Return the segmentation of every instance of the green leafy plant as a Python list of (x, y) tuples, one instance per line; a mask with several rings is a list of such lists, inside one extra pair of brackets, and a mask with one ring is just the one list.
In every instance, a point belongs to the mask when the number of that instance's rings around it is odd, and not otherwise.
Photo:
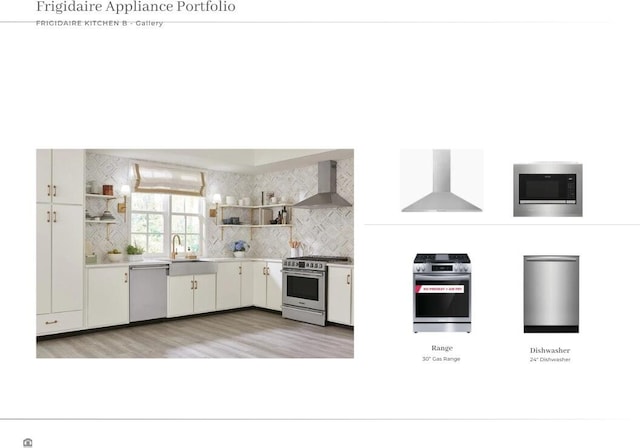
[(137, 246), (135, 242), (132, 246), (131, 244), (127, 246), (127, 254), (130, 255), (141, 255), (144, 253), (144, 249), (141, 247)]

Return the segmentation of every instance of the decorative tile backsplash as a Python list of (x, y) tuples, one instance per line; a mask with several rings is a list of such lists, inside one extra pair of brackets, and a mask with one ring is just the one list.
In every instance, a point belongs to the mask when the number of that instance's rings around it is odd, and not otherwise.
[[(233, 196), (239, 199), (249, 197), (252, 205), (260, 205), (262, 192), (273, 192), (277, 198), (284, 197), (287, 203), (296, 202), (317, 193), (317, 164), (289, 170), (252, 175), (214, 171), (206, 171), (205, 244), (203, 257), (227, 257), (232, 255), (227, 245), (236, 240), (241, 239), (248, 241), (251, 247), (246, 255), (259, 258), (282, 258), (290, 255), (289, 240), (291, 235), (294, 240), (301, 241), (304, 254), (343, 256), (353, 257), (354, 247), (354, 229), (353, 208), (307, 209), (289, 209), (292, 233), (288, 227), (258, 228), (253, 229), (225, 227), (222, 240), (222, 228), (215, 225), (215, 218), (209, 218), (209, 209), (216, 206), (211, 202), (214, 194), (221, 194), (223, 201), (226, 196)], [(108, 208), (116, 218), (117, 222), (108, 226), (104, 224), (86, 224), (86, 243), (98, 256), (98, 261), (105, 261), (107, 252), (113, 248), (124, 249), (129, 243), (129, 223), (124, 221), (124, 215), (117, 213), (117, 202), (121, 202), (121, 198), (109, 201)], [(99, 185), (112, 183), (117, 196), (121, 185), (131, 182), (131, 159), (108, 156), (88, 152), (86, 156), (86, 181), (96, 180)], [(349, 202), (354, 203), (354, 158), (337, 160), (337, 192)], [(101, 214), (106, 208), (108, 202), (103, 199), (86, 198), (86, 210), (93, 215)], [(248, 220), (249, 211), (239, 209), (236, 214), (230, 209), (225, 209), (225, 217), (238, 214), (242, 220)], [(275, 215), (282, 208), (273, 208)]]

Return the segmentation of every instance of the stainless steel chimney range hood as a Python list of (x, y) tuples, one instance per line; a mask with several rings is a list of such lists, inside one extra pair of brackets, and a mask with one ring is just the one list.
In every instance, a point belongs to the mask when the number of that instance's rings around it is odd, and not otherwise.
[(402, 212), (478, 212), (482, 211), (480, 208), (461, 198), (450, 191), (451, 167), (450, 150), (433, 150), (433, 192), (403, 209)]
[(337, 161), (331, 161), (318, 162), (318, 193), (295, 204), (293, 206), (297, 208), (317, 209), (326, 208), (349, 207), (353, 205), (336, 193), (337, 180), (336, 173)]

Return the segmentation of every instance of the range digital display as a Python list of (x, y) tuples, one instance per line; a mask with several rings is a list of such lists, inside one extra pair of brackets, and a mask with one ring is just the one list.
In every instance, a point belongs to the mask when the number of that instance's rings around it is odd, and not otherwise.
[(453, 271), (453, 266), (451, 265), (432, 265), (431, 268), (432, 272)]

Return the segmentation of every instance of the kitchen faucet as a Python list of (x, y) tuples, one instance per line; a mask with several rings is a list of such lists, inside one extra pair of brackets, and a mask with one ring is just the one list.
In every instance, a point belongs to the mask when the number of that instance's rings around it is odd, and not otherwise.
[(177, 237), (178, 241), (178, 244), (181, 245), (181, 240), (179, 235), (178, 234), (174, 234), (172, 238), (171, 249), (171, 259), (176, 259), (177, 253), (175, 244), (175, 240)]

